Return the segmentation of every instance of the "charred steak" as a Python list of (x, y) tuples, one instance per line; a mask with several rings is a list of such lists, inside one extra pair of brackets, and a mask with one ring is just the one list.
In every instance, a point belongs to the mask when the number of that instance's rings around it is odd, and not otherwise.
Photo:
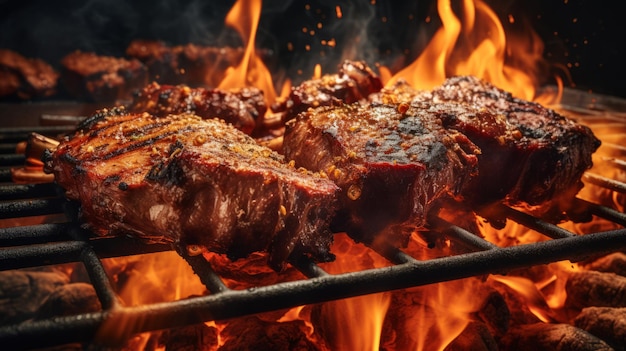
[(508, 203), (516, 205), (529, 205), (542, 212), (563, 210), (582, 186), (581, 175), (592, 166), (591, 157), (601, 143), (588, 128), (539, 104), (512, 97), (511, 94), (475, 77), (469, 76), (460, 76), (447, 79), (441, 86), (426, 92), (411, 92), (411, 88), (401, 83), (394, 87), (385, 89), (377, 98), (383, 101), (396, 100), (405, 101), (412, 100), (414, 104), (452, 104), (470, 106), (491, 112), (495, 118), (462, 118), (452, 113), (443, 118), (444, 127), (462, 132), (482, 150), (479, 156), (479, 174), (465, 192), (465, 198), (475, 204), (486, 204), (505, 199)]
[(338, 73), (325, 75), (317, 79), (306, 80), (299, 85), (292, 88), (288, 97), (283, 101), (277, 102), (271, 106), (273, 112), (283, 114), (282, 121), (287, 121), (293, 119), (298, 114), (312, 107), (329, 106), (339, 106), (345, 103), (351, 103), (359, 101), (366, 100), (370, 94), (377, 93), (382, 89), (383, 85), (380, 79), (364, 61), (354, 61), (346, 60), (340, 65)]
[(255, 143), (252, 138), (218, 119), (205, 120), (193, 115), (173, 115), (158, 117), (146, 113), (140, 114), (129, 113), (122, 108), (101, 111), (84, 121), (73, 135), (68, 136), (46, 159), (46, 168), (54, 174), (57, 182), (65, 188), (68, 198), (80, 201), (82, 216), (97, 235), (134, 235), (148, 240), (186, 245), (200, 245), (213, 252), (226, 254), (232, 259), (244, 257), (253, 252), (268, 252), (268, 262), (273, 269), (280, 270), (291, 255), (306, 255), (317, 261), (328, 261), (334, 258), (329, 252), (332, 235), (328, 227), (335, 208), (334, 202), (338, 188), (329, 180), (302, 169), (298, 170), (284, 161), (283, 156)]
[(342, 189), (339, 195), (340, 211), (333, 224), (334, 230), (347, 232), (357, 240), (372, 242), (381, 233), (389, 243), (405, 246), (411, 231), (424, 228), (426, 217), (436, 200), (444, 196), (454, 196), (460, 193), (476, 171), (478, 149), (462, 134), (443, 128), (441, 115), (458, 114), (468, 118), (478, 118), (484, 113), (467, 109), (454, 109), (436, 105), (412, 106), (405, 104), (378, 104), (364, 105), (357, 103), (341, 106), (309, 109), (287, 124), (284, 139), (283, 150), (286, 158), (294, 160), (297, 165), (324, 173)]
[(228, 91), (217, 89), (193, 88), (183, 85), (163, 85), (153, 82), (145, 87), (135, 95), (132, 102), (127, 107), (129, 111), (137, 113), (146, 112), (158, 116), (165, 116), (169, 114), (177, 114), (190, 113), (205, 118), (219, 118), (234, 125), (238, 129), (247, 134), (251, 134), (255, 127), (256, 121), (262, 119), (267, 109), (264, 100), (262, 90), (250, 87), (232, 91)]

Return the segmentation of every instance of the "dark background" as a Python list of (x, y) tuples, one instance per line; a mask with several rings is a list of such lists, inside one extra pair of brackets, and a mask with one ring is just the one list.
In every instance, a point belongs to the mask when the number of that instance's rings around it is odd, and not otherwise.
[[(105, 55), (123, 56), (125, 48), (132, 39), (161, 39), (171, 44), (240, 45), (238, 36), (224, 25), (224, 18), (234, 1), (173, 0), (138, 1), (106, 0), (26, 0), (18, 1), (0, 0), (0, 47), (13, 49), (29, 57), (39, 57), (56, 66), (65, 54), (77, 49), (96, 52)], [(333, 71), (342, 58), (360, 59), (392, 66), (411, 61), (418, 55), (439, 25), (434, 1), (401, 2), (397, 1), (340, 1), (321, 0), (308, 2), (298, 1), (265, 0), (256, 44), (273, 52), (271, 65), (277, 65), (295, 81), (310, 77), (314, 63), (321, 63), (324, 71)], [(567, 67), (564, 76), (567, 86), (596, 93), (626, 97), (626, 70), (623, 66), (626, 21), (618, 9), (595, 2), (580, 0), (563, 1), (517, 0), (493, 1), (486, 1), (499, 16), (506, 29), (518, 30), (531, 27), (543, 41), (545, 59), (556, 67)], [(338, 21), (335, 8), (338, 3), (344, 16)], [(515, 24), (509, 23), (507, 15), (514, 15)], [(336, 46), (327, 45), (334, 38)]]

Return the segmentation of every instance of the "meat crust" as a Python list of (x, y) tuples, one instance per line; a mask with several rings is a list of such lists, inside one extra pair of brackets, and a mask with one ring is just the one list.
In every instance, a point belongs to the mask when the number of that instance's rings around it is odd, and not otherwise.
[[(413, 229), (423, 229), (426, 225), (426, 217), (438, 198), (458, 195), (476, 172), (477, 160), (475, 153), (480, 151), (463, 135), (443, 128), (441, 114), (456, 113), (442, 106), (410, 106), (406, 104), (381, 104), (363, 105), (356, 103), (337, 107), (322, 107), (306, 111), (288, 123), (285, 131), (283, 149), (286, 158), (295, 160), (297, 165), (313, 170), (323, 172), (342, 189), (339, 198), (341, 210), (334, 223), (334, 229), (346, 231), (358, 240), (371, 242), (381, 233), (390, 244), (405, 246), (408, 236)], [(479, 112), (466, 109), (457, 113), (477, 116)]]
[(267, 109), (262, 91), (256, 88), (248, 87), (237, 90), (228, 91), (217, 89), (191, 88), (185, 85), (163, 85), (153, 82), (145, 87), (135, 95), (132, 102), (127, 107), (129, 111), (137, 113), (146, 112), (158, 116), (166, 116), (170, 114), (177, 114), (190, 113), (205, 118), (219, 118), (234, 125), (238, 129), (247, 134), (251, 134), (257, 125), (257, 121), (261, 121)]
[(172, 115), (157, 117), (146, 113), (140, 114), (128, 113), (122, 107), (102, 111), (86, 120), (73, 135), (67, 137), (47, 159), (46, 166), (66, 192), (68, 198), (80, 201), (84, 220), (97, 235), (134, 235), (151, 241), (203, 246), (213, 252), (226, 254), (232, 259), (244, 257), (255, 251), (267, 252), (270, 266), (279, 271), (291, 255), (306, 255), (317, 261), (328, 261), (334, 259), (329, 251), (332, 235), (328, 226), (335, 209), (335, 199), (338, 188), (329, 180), (304, 170), (297, 170), (285, 162), (283, 156), (255, 143), (252, 138), (218, 119), (204, 120), (194, 115)]
[(42, 60), (35, 58), (28, 58), (14, 51), (6, 49), (0, 49), (0, 98), (16, 98), (25, 100), (35, 98), (43, 98), (53, 96), (57, 91), (57, 86), (59, 74), (54, 68)]
[(464, 134), (483, 150), (479, 158), (479, 174), (465, 192), (465, 198), (475, 205), (487, 204), (504, 200), (510, 204), (528, 206), (539, 214), (543, 213), (547, 216), (553, 216), (567, 209), (576, 193), (582, 188), (581, 175), (592, 166), (591, 156), (601, 144), (589, 128), (539, 104), (519, 99), (487, 82), (471, 76), (450, 77), (440, 86), (430, 91), (423, 92), (414, 90), (402, 82), (371, 98), (376, 101), (410, 101), (414, 104), (443, 104), (468, 106), (489, 111), (494, 118), (468, 119), (450, 115), (443, 119), (444, 126)]
[(346, 60), (340, 65), (338, 73), (325, 75), (320, 78), (305, 81), (292, 89), (289, 96), (283, 101), (278, 102), (271, 106), (273, 112), (282, 114), (282, 120), (285, 122), (294, 118), (300, 113), (308, 109), (323, 106), (338, 106), (360, 101), (366, 101), (369, 95), (380, 91), (383, 86), (380, 79), (364, 61), (354, 61)]

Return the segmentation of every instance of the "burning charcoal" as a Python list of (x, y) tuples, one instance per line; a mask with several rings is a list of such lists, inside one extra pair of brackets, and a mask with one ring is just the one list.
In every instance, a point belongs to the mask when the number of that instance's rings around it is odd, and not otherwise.
[(498, 346), (495, 339), (490, 333), (486, 325), (482, 323), (471, 321), (460, 335), (455, 338), (451, 343), (444, 348), (444, 351), (463, 351), (467, 350), (480, 351), (498, 351)]
[(511, 329), (505, 337), (500, 340), (499, 344), (502, 350), (522, 350), (545, 351), (613, 351), (613, 348), (605, 342), (597, 337), (583, 330), (567, 324), (558, 324), (536, 323), (537, 324), (522, 325)]
[(584, 308), (574, 321), (575, 326), (588, 332), (600, 338), (608, 343), (618, 351), (622, 351), (626, 350), (626, 308), (593, 307)]
[(579, 272), (573, 272), (568, 278), (566, 285), (567, 297), (566, 306), (574, 308), (581, 308), (593, 306), (598, 307), (626, 307), (626, 278), (613, 273), (607, 273), (592, 271), (581, 271)]
[(266, 110), (262, 91), (255, 88), (245, 88), (238, 90), (228, 91), (216, 89), (193, 88), (183, 85), (174, 86), (170, 85), (163, 85), (153, 82), (145, 87), (135, 95), (132, 102), (127, 107), (129, 111), (136, 113), (148, 112), (153, 115), (162, 117), (172, 114), (192, 113), (204, 118), (219, 118), (231, 124), (246, 134), (251, 134), (258, 120), (262, 118)]
[(0, 325), (4, 325), (16, 323), (32, 318), (45, 300), (55, 289), (68, 283), (69, 279), (65, 276), (59, 273), (53, 272), (40, 272), (11, 270), (0, 272)]
[(164, 346), (164, 351), (216, 351), (218, 348), (218, 332), (215, 327), (204, 324), (198, 324), (180, 328), (175, 328), (164, 331), (159, 338), (159, 344)]
[(101, 305), (96, 294), (95, 290), (91, 284), (83, 283), (73, 283), (61, 286), (53, 291), (39, 309), (36, 314), (35, 319), (44, 319), (59, 316), (73, 315), (83, 313), (101, 311)]
[(288, 322), (272, 322), (264, 321), (255, 316), (232, 319), (229, 322), (220, 334), (225, 340), (224, 344), (219, 348), (219, 351), (244, 350), (290, 351), (293, 350), (326, 350), (323, 345), (319, 345), (308, 339), (309, 328), (303, 321), (299, 320)]
[(370, 94), (378, 92), (382, 89), (382, 83), (379, 77), (369, 68), (365, 62), (357, 61), (344, 61), (340, 67), (337, 74), (324, 75), (320, 78), (308, 80), (295, 87), (293, 87), (289, 96), (283, 101), (275, 103), (271, 108), (273, 112), (279, 113), (283, 114), (283, 122), (293, 119), (300, 113), (312, 107), (329, 106), (342, 106), (340, 105), (366, 100)]
[(496, 337), (502, 337), (508, 330), (511, 318), (511, 313), (508, 307), (505, 299), (503, 295), (496, 291), (493, 291), (488, 294), (479, 310), (475, 314), (479, 320), (481, 320), (492, 335)]
[(105, 56), (100, 56), (95, 53), (76, 51), (65, 56), (61, 62), (61, 80), (68, 93), (74, 98), (97, 102), (115, 102), (119, 100), (130, 100), (133, 92), (145, 86), (148, 82), (148, 73), (146, 67), (139, 61), (135, 59), (128, 59)]
[(26, 100), (27, 99), (49, 97), (56, 93), (59, 74), (52, 66), (42, 60), (33, 58), (27, 58), (16, 52), (6, 49), (0, 49), (0, 98), (14, 98)]
[(609, 254), (591, 262), (586, 263), (581, 265), (586, 269), (602, 272), (613, 273), (626, 277), (626, 254), (622, 252), (616, 252), (618, 253)]
[(510, 325), (531, 324), (541, 321), (538, 317), (530, 311), (527, 300), (517, 292), (506, 285), (495, 281), (490, 281), (490, 286), (502, 296), (506, 302), (507, 308), (510, 314)]

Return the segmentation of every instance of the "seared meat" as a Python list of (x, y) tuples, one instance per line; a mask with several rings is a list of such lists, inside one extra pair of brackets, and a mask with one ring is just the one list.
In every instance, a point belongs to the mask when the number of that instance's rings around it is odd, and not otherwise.
[(447, 79), (441, 86), (427, 92), (417, 92), (402, 84), (383, 91), (377, 98), (383, 101), (412, 99), (413, 103), (452, 104), (470, 106), (492, 112), (484, 115), (492, 118), (461, 118), (453, 113), (443, 118), (444, 126), (462, 132), (482, 150), (479, 160), (479, 174), (465, 193), (466, 199), (476, 204), (485, 204), (504, 199), (511, 204), (543, 205), (541, 211), (565, 209), (582, 186), (581, 175), (592, 166), (591, 156), (601, 143), (588, 128), (536, 103), (514, 98), (511, 94), (475, 77), (461, 76)]
[(336, 107), (323, 107), (306, 111), (286, 125), (283, 148), (286, 158), (295, 160), (297, 165), (324, 173), (342, 189), (339, 198), (341, 210), (333, 225), (336, 231), (346, 231), (358, 240), (372, 242), (377, 234), (384, 233), (386, 240), (396, 245), (405, 245), (411, 230), (424, 228), (427, 215), (436, 200), (444, 196), (456, 196), (476, 173), (478, 149), (464, 135), (444, 128), (441, 121), (444, 116), (453, 114), (468, 118), (481, 118), (486, 112), (462, 109), (444, 104), (436, 105), (410, 106), (406, 104), (382, 104), (362, 105), (357, 103)]
[(135, 95), (133, 101), (128, 107), (129, 111), (138, 113), (145, 112), (158, 116), (165, 116), (169, 114), (177, 114), (190, 113), (205, 118), (219, 118), (234, 125), (238, 129), (247, 134), (251, 133), (255, 127), (256, 121), (262, 119), (267, 109), (263, 97), (263, 92), (256, 88), (244, 88), (233, 91), (227, 91), (216, 89), (192, 88), (182, 85), (175, 86), (169, 85), (163, 85), (153, 82), (145, 87)]
[(150, 80), (173, 85), (183, 84), (191, 86), (205, 86), (214, 87), (218, 85), (224, 77), (224, 73), (228, 67), (236, 65), (242, 58), (244, 54), (244, 48), (218, 47), (203, 46), (192, 44), (170, 46), (162, 41), (140, 40), (133, 40), (127, 48), (126, 53), (129, 57), (138, 59), (148, 67), (150, 74)]
[(381, 90), (383, 86), (380, 79), (368, 66), (365, 62), (359, 61), (350, 61), (346, 60), (341, 65), (337, 74), (333, 74), (325, 75), (318, 79), (313, 79), (305, 81), (292, 89), (290, 94), (286, 100), (276, 103), (271, 107), (273, 112), (279, 113), (283, 114), (282, 120), (284, 122), (292, 119), (300, 113), (311, 107), (328, 106), (339, 106), (345, 103), (349, 104), (357, 101), (366, 100), (370, 94), (375, 93)]
[(139, 61), (135, 59), (129, 59), (106, 56), (101, 56), (91, 52), (75, 51), (65, 56), (61, 62), (61, 80), (68, 93), (74, 98), (97, 102), (114, 102), (120, 100), (130, 100), (135, 91), (145, 86), (148, 82), (148, 72), (146, 67)]
[(66, 192), (68, 198), (80, 201), (84, 219), (97, 235), (120, 235), (131, 234), (148, 240), (202, 246), (213, 252), (224, 253), (234, 260), (258, 251), (268, 252), (270, 267), (280, 270), (291, 255), (307, 255), (317, 261), (328, 261), (334, 259), (328, 250), (333, 237), (328, 226), (335, 209), (334, 203), (338, 189), (331, 181), (304, 170), (297, 170), (285, 162), (283, 156), (257, 144), (247, 135), (218, 119), (205, 120), (193, 115), (169, 115), (165, 117), (128, 113), (122, 108), (102, 111), (86, 120), (73, 135), (68, 137), (47, 157), (46, 166)]
[(0, 98), (10, 98), (27, 99), (47, 97), (54, 95), (57, 91), (57, 85), (59, 74), (54, 68), (42, 60), (34, 58), (27, 58), (14, 51), (6, 49), (0, 49)]

